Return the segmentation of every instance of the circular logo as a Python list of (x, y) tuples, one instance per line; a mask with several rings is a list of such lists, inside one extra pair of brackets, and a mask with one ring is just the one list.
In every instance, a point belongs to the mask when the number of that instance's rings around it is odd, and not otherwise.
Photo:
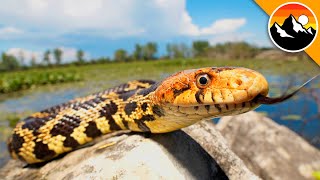
[(305, 50), (309, 46), (310, 46), (315, 39), (317, 34), (318, 23), (315, 15), (311, 9), (305, 5), (300, 3), (295, 2), (286, 3), (281, 5), (274, 11), (270, 17), (269, 21), (268, 28), (269, 35), (272, 41), (276, 46), (284, 51), (289, 52), (299, 52)]

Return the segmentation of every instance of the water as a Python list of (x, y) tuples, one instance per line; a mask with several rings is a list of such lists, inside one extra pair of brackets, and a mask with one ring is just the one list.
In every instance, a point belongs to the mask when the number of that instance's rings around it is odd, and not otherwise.
[[(302, 91), (291, 99), (285, 102), (279, 104), (273, 105), (263, 105), (256, 109), (256, 111), (261, 112), (266, 112), (268, 117), (269, 117), (279, 124), (286, 126), (297, 133), (304, 138), (311, 144), (320, 149), (320, 99), (320, 87), (319, 89), (320, 77), (311, 82)], [(305, 79), (301, 78), (299, 80), (298, 76), (286, 78), (277, 76), (270, 76), (266, 78), (271, 82), (286, 82), (286, 80), (294, 78), (294, 85), (298, 86), (304, 83)], [(276, 94), (271, 91), (270, 96), (274, 96)], [(282, 85), (281, 89), (284, 89), (284, 86)]]
[[(93, 92), (99, 90), (99, 86), (97, 84), (106, 82), (95, 82), (95, 85), (88, 83), (83, 84), (79, 83), (64, 85), (58, 85), (39, 88), (22, 93), (18, 96), (14, 97), (7, 97), (0, 101), (0, 166), (7, 161), (9, 157), (7, 152), (6, 143), (6, 139), (10, 134), (11, 128), (9, 127), (9, 123), (6, 119), (8, 114), (12, 113), (17, 114), (28, 114), (32, 112), (39, 111), (43, 109), (59, 103), (65, 102), (76, 97), (80, 97)], [(320, 77), (311, 83), (301, 92), (288, 101), (280, 104), (268, 106), (267, 105), (263, 105), (256, 109), (256, 111), (263, 113), (278, 123), (291, 129), (303, 137), (312, 144), (318, 148), (320, 148), (320, 104), (315, 101), (320, 95), (320, 89), (318, 88), (320, 83)], [(271, 89), (270, 96), (278, 96), (290, 86), (300, 85), (307, 80), (307, 78), (299, 75), (291, 76), (283, 76), (265, 75), (268, 81)], [(290, 80), (294, 80), (294, 83), (290, 85)]]

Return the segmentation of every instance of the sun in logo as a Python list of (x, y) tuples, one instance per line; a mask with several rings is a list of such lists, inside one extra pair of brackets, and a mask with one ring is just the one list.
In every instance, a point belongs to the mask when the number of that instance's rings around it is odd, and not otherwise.
[(316, 37), (318, 24), (316, 17), (310, 8), (300, 3), (293, 2), (291, 3), (286, 3), (280, 6), (274, 11), (270, 17), (269, 22), (268, 29), (269, 35), (273, 43), (279, 48), (285, 51), (290, 52), (298, 52), (302, 51), (312, 44), (312, 43)]

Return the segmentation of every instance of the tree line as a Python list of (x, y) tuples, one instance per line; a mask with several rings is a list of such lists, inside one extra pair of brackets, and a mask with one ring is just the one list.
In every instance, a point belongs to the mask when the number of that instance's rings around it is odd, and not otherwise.
[[(46, 50), (44, 53), (40, 63), (39, 64), (34, 54), (31, 58), (30, 63), (29, 65), (25, 64), (25, 58), (22, 53), (19, 53), (18, 57), (15, 56), (4, 52), (1, 54), (0, 65), (0, 72), (3, 71), (9, 71), (21, 69), (25, 69), (35, 67), (44, 67), (49, 66), (47, 67), (63, 65), (62, 64), (63, 51), (58, 48), (56, 48), (52, 50)], [(83, 50), (79, 49), (76, 53), (76, 57), (75, 58), (77, 63), (84, 63), (85, 61), (84, 57), (85, 53)]]
[(161, 59), (191, 58), (195, 57), (220, 58), (227, 56), (227, 58), (237, 59), (246, 58), (252, 58), (263, 49), (257, 47), (253, 45), (243, 42), (229, 43), (219, 44), (212, 46), (206, 41), (199, 40), (193, 42), (191, 46), (184, 43), (170, 43), (166, 45), (166, 53), (160, 57), (158, 54), (158, 46), (156, 42), (148, 42), (144, 44), (136, 44), (132, 53), (130, 53), (123, 48), (117, 49), (114, 53), (113, 58), (103, 57), (92, 59), (85, 59), (85, 53), (82, 49), (77, 50), (75, 60), (69, 63), (62, 63), (63, 56), (63, 52), (61, 49), (57, 48), (45, 51), (41, 60), (37, 60), (34, 55), (31, 59), (31, 63), (28, 65), (25, 64), (23, 54), (22, 54), (17, 57), (6, 53), (2, 53), (0, 61), (0, 71), (8, 71), (36, 67), (47, 67), (74, 64), (80, 65), (82, 64), (99, 63), (118, 62), (141, 61), (147, 61)]

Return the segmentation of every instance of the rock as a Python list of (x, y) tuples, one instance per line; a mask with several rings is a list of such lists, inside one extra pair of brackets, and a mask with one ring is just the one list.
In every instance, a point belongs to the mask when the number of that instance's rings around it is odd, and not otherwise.
[(287, 128), (277, 124), (270, 119), (255, 112), (250, 112), (248, 113), (231, 117), (222, 117), (216, 127), (222, 134), (228, 142), (234, 152), (244, 161), (248, 168), (263, 179), (279, 179), (283, 180), (288, 179), (292, 180), (297, 179), (312, 179), (312, 172), (320, 169), (320, 151), (309, 144), (302, 138)]
[[(176, 132), (164, 134), (153, 134), (149, 139), (140, 134), (125, 134), (107, 139), (105, 139), (94, 145), (77, 150), (70, 153), (61, 158), (52, 161), (40, 167), (30, 167), (23, 168), (24, 164), (16, 160), (10, 160), (0, 171), (0, 177), (7, 179), (21, 179), (25, 180), (30, 179), (228, 179), (217, 163), (211, 157), (199, 144), (183, 131), (176, 131)], [(100, 147), (109, 143), (109, 146), (102, 148)], [(109, 142), (117, 142), (113, 145)]]
[(208, 120), (209, 121), (203, 121), (196, 124), (183, 129), (186, 132), (198, 142), (218, 163), (227, 175), (229, 179), (233, 179), (238, 180), (240, 179), (251, 180), (261, 179), (255, 175), (250, 171), (239, 157), (233, 153), (227, 144), (226, 140), (222, 136), (219, 131), (216, 130), (212, 121)]

